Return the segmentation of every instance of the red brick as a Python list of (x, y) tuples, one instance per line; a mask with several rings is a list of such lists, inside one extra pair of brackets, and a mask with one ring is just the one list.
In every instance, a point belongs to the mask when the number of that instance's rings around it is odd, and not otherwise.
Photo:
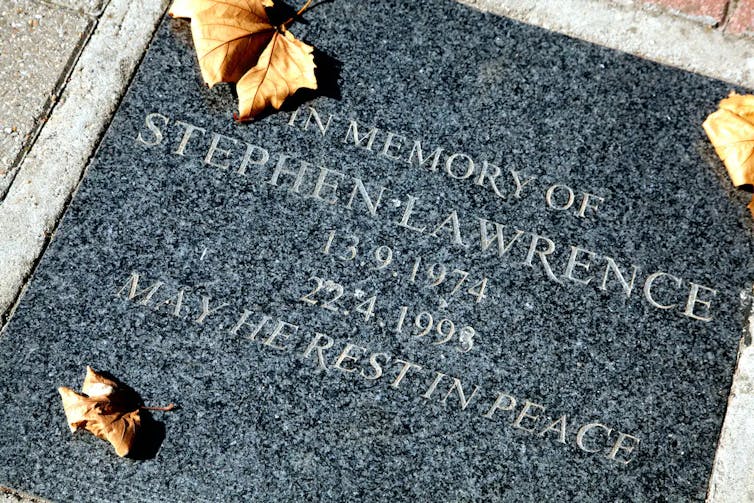
[(734, 34), (743, 34), (754, 35), (754, 0), (738, 0), (738, 2), (732, 4), (733, 9), (726, 27), (726, 32)]
[[(718, 25), (723, 21), (729, 0), (643, 0), (644, 4), (656, 5), (669, 11), (703, 23), (712, 26)], [(751, 2), (744, 0), (745, 3), (751, 4)]]

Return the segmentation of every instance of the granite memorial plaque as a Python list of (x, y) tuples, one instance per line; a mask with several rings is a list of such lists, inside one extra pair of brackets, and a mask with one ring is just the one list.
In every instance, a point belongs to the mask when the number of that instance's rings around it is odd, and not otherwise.
[[(360, 2), (339, 0), (313, 8), (292, 31), (317, 47), (321, 92), (299, 94), (281, 111), (249, 124), (233, 123), (235, 100), (230, 86), (203, 87), (186, 21), (163, 21), (73, 200), (0, 340), (0, 484), (56, 500), (107, 501), (354, 501), (702, 501), (705, 497), (745, 316), (740, 293), (751, 285), (752, 229), (744, 195), (735, 192), (700, 125), (732, 86), (474, 10), (449, 0)], [(108, 444), (90, 435), (69, 433), (56, 387), (80, 385), (86, 365), (115, 374), (152, 405), (179, 404), (178, 411), (153, 414), (161, 433), (144, 459), (118, 458)]]

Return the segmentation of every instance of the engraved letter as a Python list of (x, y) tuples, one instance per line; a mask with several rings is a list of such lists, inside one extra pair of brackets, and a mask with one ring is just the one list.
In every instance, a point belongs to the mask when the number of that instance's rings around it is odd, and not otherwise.
[(664, 305), (660, 304), (653, 298), (651, 290), (655, 280), (662, 276), (668, 277), (676, 283), (677, 287), (681, 287), (682, 280), (679, 278), (663, 272), (657, 272), (652, 274), (646, 279), (643, 290), (645, 298), (649, 301), (651, 305), (659, 309), (670, 309), (676, 307), (677, 304)]
[[(209, 149), (203, 163), (222, 169), (228, 169), (227, 157), (230, 153), (230, 150), (218, 148), (220, 139), (225, 139), (237, 144), (237, 140), (217, 133), (213, 133), (211, 143)], [(225, 159), (226, 163), (215, 163), (212, 159), (213, 155), (218, 151)]]
[(198, 324), (202, 324), (208, 315), (213, 314), (223, 308), (228, 306), (227, 302), (212, 309), (209, 308), (209, 302), (212, 297), (206, 296), (202, 296), (201, 305), (202, 313), (193, 321)]
[(593, 429), (598, 428), (605, 430), (609, 439), (612, 432), (612, 429), (600, 423), (590, 423), (585, 425), (580, 428), (577, 434), (576, 439), (577, 446), (581, 449), (586, 452), (592, 453), (597, 452), (601, 450), (600, 448), (592, 449), (585, 447), (583, 443), (584, 437), (588, 431)]
[(386, 187), (381, 187), (375, 202), (373, 203), (366, 189), (362, 180), (354, 177), (354, 187), (347, 205), (345, 206), (349, 209), (352, 209), (352, 204), (356, 196), (357, 192), (361, 194), (363, 200), (371, 216), (375, 217)]
[[(591, 277), (587, 279), (580, 279), (573, 276), (574, 269), (577, 267), (582, 268), (586, 271), (589, 271), (590, 263), (589, 261), (595, 256), (595, 253), (575, 246), (571, 246), (571, 251), (564, 275), (565, 278), (584, 285), (588, 284), (592, 279)], [(588, 258), (587, 262), (579, 262), (577, 259), (579, 253), (585, 253)]]
[(192, 135), (195, 131), (200, 131), (203, 135), (206, 130), (185, 122), (180, 121), (176, 121), (176, 124), (185, 126), (186, 128), (185, 132), (180, 142), (178, 147), (174, 153), (178, 155), (185, 156), (185, 150), (190, 139)]
[(425, 393), (420, 396), (425, 397), (423, 398), (429, 399), (436, 389), (439, 383), (446, 374), (436, 371), (436, 376), (435, 378)]
[(420, 141), (416, 140), (409, 156), (408, 163), (411, 165), (415, 155), (417, 160), (417, 167), (422, 167), (425, 163), (431, 159), (432, 163), (429, 169), (431, 171), (436, 171), (443, 149), (439, 148), (435, 149), (425, 160)]
[[(475, 166), (474, 162), (468, 155), (461, 153), (454, 153), (447, 158), (445, 165), (445, 169), (447, 174), (451, 177), (455, 179), (463, 180), (471, 176), (474, 172)], [(466, 159), (466, 170), (462, 174), (458, 175), (453, 172), (453, 163), (456, 159), (461, 157)]]
[[(555, 245), (553, 241), (548, 238), (534, 234), (532, 234), (532, 239), (526, 259), (523, 263), (531, 267), (534, 267), (532, 262), (535, 254), (539, 255), (541, 261), (545, 269), (547, 276), (556, 282), (561, 283), (561, 282), (553, 273), (546, 257), (546, 255), (552, 254), (555, 249)], [(547, 242), (547, 248), (544, 250), (537, 250), (537, 246), (540, 240)]]
[[(260, 166), (262, 166), (267, 163), (270, 157), (269, 152), (262, 147), (246, 143), (246, 150), (241, 165), (235, 173), (239, 175), (245, 175), (247, 168), (249, 164)], [(259, 157), (252, 161), (252, 153), (255, 151), (259, 151)]]
[[(629, 454), (639, 445), (640, 439), (631, 435), (619, 432), (619, 436), (607, 457), (610, 459), (617, 461), (623, 464), (627, 464), (633, 460), (631, 459), (620, 460), (616, 458), (618, 452), (622, 450)], [(623, 445), (623, 442), (627, 439), (633, 443), (627, 445)]]
[(181, 310), (185, 293), (184, 289), (182, 288), (176, 294), (175, 298), (169, 298), (165, 300), (156, 306), (155, 305), (155, 310), (158, 311), (164, 307), (174, 306), (172, 311), (172, 315), (176, 317), (180, 317)]
[(164, 283), (161, 281), (157, 281), (149, 287), (146, 288), (140, 291), (137, 291), (140, 276), (137, 272), (132, 272), (130, 278), (122, 288), (115, 293), (118, 298), (124, 290), (128, 290), (128, 300), (132, 300), (143, 296), (142, 300), (137, 303), (140, 305), (147, 305), (158, 290)]
[(169, 122), (169, 118), (158, 113), (150, 113), (145, 118), (145, 124), (154, 136), (154, 141), (146, 141), (142, 136), (141, 132), (138, 133), (137, 140), (138, 141), (147, 146), (154, 146), (160, 144), (163, 139), (163, 135), (161, 129), (154, 123), (153, 119), (157, 117), (161, 118), (164, 122), (165, 127)]
[(516, 230), (514, 235), (510, 241), (506, 244), (503, 234), (504, 225), (494, 222), (496, 233), (495, 237), (488, 239), (487, 226), (488, 221), (482, 218), (478, 218), (480, 222), (480, 231), (481, 247), (482, 251), (486, 251), (493, 242), (497, 240), (498, 246), (498, 255), (502, 256), (508, 252), (512, 246), (525, 232), (521, 230)]
[[(546, 192), (546, 202), (548, 207), (557, 210), (565, 210), (571, 207), (574, 201), (574, 194), (572, 190), (567, 186), (560, 184), (555, 184), (548, 188)], [(564, 205), (559, 206), (555, 206), (552, 201), (554, 192), (559, 188), (567, 189), (568, 197)]]
[(442, 403), (445, 404), (448, 398), (451, 394), (455, 388), (461, 406), (461, 410), (465, 410), (477, 392), (479, 387), (475, 384), (472, 392), (470, 396), (466, 399), (460, 380), (456, 378), (453, 378), (453, 382), (447, 393), (442, 400)]
[(364, 378), (368, 380), (375, 380), (381, 377), (383, 373), (382, 367), (378, 361), (377, 357), (381, 356), (385, 358), (385, 364), (389, 363), (391, 357), (386, 353), (375, 353), (370, 356), (369, 361), (370, 365), (374, 371), (373, 375), (369, 376), (365, 373), (363, 369), (360, 371), (360, 375)]
[(460, 226), (458, 215), (454, 209), (449, 215), (431, 234), (432, 236), (437, 237), (437, 233), (449, 224), (451, 225), (451, 229), (453, 236), (453, 243), (463, 246), (464, 244), (461, 237)]
[(711, 300), (707, 301), (703, 300), (698, 300), (699, 290), (701, 289), (712, 293), (712, 297), (717, 294), (717, 290), (698, 284), (691, 282), (691, 287), (684, 313), (685, 316), (707, 322), (712, 321), (712, 316), (703, 316), (695, 313), (694, 310), (696, 303), (705, 306), (707, 315), (709, 315)]
[[(494, 180), (501, 174), (501, 170), (498, 166), (491, 164), (484, 160), (480, 174), (475, 183), (480, 186), (484, 186), (484, 182), (485, 178), (488, 178), (491, 187), (497, 196), (504, 199), (505, 197), (499, 190)], [(491, 174), (487, 172), (489, 168), (493, 168), (493, 172)]]
[[(508, 394), (500, 392), (494, 404), (490, 408), (490, 409), (482, 416), (491, 420), (496, 410), (510, 411), (514, 409), (517, 403), (516, 399), (512, 396)], [(506, 406), (501, 406), (501, 402), (505, 399), (507, 402)]]
[(413, 211), (414, 204), (417, 200), (417, 198), (411, 195), (408, 195), (408, 199), (401, 221), (396, 224), (400, 226), (415, 231), (419, 233), (423, 233), (426, 228), (426, 226), (420, 228), (409, 225), (409, 220)]
[[(245, 325), (252, 327), (254, 326), (246, 321), (253, 312), (252, 310), (244, 309), (243, 313), (236, 324), (229, 332), (233, 335), (237, 335), (241, 328)], [(259, 322), (253, 329), (249, 334), (243, 336), (251, 340), (255, 340), (257, 335), (267, 322), (271, 320), (271, 316), (264, 315)]]
[[(274, 343), (275, 339), (279, 336), (287, 340), (290, 336), (295, 334), (298, 331), (299, 327), (295, 325), (285, 322), (281, 320), (278, 320), (276, 326), (268, 337), (263, 343), (263, 345), (271, 347), (278, 350), (283, 350), (288, 349), (283, 346), (275, 345)], [(292, 332), (286, 333), (283, 331), (285, 328), (289, 328), (293, 329)]]
[[(355, 120), (351, 120), (343, 143), (347, 143), (350, 136), (353, 136), (353, 139), (355, 146), (364, 148), (371, 151), (374, 142), (379, 129), (375, 127), (370, 130), (364, 137), (359, 138), (358, 128), (358, 124)], [(366, 140), (365, 144), (362, 143)]]
[[(337, 182), (331, 183), (327, 183), (326, 181), (328, 174), (331, 174), (338, 177), (345, 177), (342, 173), (323, 167), (320, 167), (320, 172), (311, 196), (312, 197), (331, 204), (337, 204), (337, 194), (338, 184)], [(326, 199), (321, 196), (321, 192), (324, 187), (332, 189), (332, 196), (330, 199)]]
[(353, 356), (349, 354), (351, 350), (355, 349), (362, 354), (366, 352), (366, 348), (351, 343), (347, 343), (343, 350), (337, 358), (332, 368), (338, 369), (348, 373), (358, 370), (357, 368), (347, 368), (342, 366), (344, 361), (357, 361), (358, 357)]
[(281, 174), (292, 175), (296, 175), (295, 180), (288, 191), (298, 193), (306, 172), (307, 168), (310, 164), (304, 161), (300, 161), (300, 167), (298, 171), (295, 170), (285, 169), (286, 161), (293, 158), (285, 154), (282, 154), (268, 183), (277, 186), (278, 184), (278, 180)]
[(304, 126), (304, 130), (308, 130), (310, 123), (313, 117), (316, 124), (319, 129), (322, 136), (325, 136), (334, 116), (330, 113), (326, 125), (324, 125), (319, 114), (313, 107), (309, 106), (309, 114), (307, 118)]
[[(312, 340), (303, 354), (303, 358), (308, 358), (312, 351), (316, 349), (318, 364), (319, 367), (328, 372), (328, 368), (323, 354), (323, 350), (331, 348), (333, 346), (334, 342), (332, 338), (322, 333), (314, 333), (316, 334), (313, 340)], [(326, 339), (325, 345), (319, 345), (320, 339)]]
[(300, 109), (301, 108), (297, 108), (292, 112), (287, 124), (290, 126), (295, 126), (295, 122), (298, 116)]
[(597, 200), (601, 203), (604, 202), (604, 198), (588, 193), (583, 193), (583, 198), (579, 209), (576, 215), (581, 218), (585, 218), (585, 211), (588, 209), (592, 209), (596, 213), (598, 206), (589, 204), (589, 198), (591, 197)]
[(423, 368), (421, 366), (401, 359), (396, 359), (395, 361), (403, 364), (398, 374), (394, 380), (390, 385), (391, 388), (397, 389), (404, 378), (410, 369), (413, 368), (420, 370)]
[(514, 180), (515, 186), (516, 184), (516, 189), (513, 196), (520, 200), (521, 196), (522, 189), (532, 181), (536, 179), (536, 176), (530, 177), (522, 182), (518, 172), (514, 170), (509, 170)]
[[(403, 145), (403, 141), (407, 139), (403, 136), (390, 132), (389, 131), (382, 149), (379, 154), (379, 155), (383, 156), (392, 160), (398, 160), (400, 155), (393, 155), (390, 151), (391, 147), (395, 147), (395, 154), (399, 154), (401, 149)], [(398, 142), (392, 141), (397, 137)]]
[(554, 421), (541, 431), (538, 435), (543, 437), (549, 431), (554, 431), (558, 433), (557, 441), (564, 444), (566, 443), (566, 423), (567, 419), (565, 414), (558, 419)]
[(632, 272), (630, 282), (626, 280), (616, 263), (611, 257), (604, 256), (607, 263), (600, 288), (601, 290), (605, 291), (607, 290), (606, 285), (608, 279), (609, 273), (611, 270), (621, 284), (627, 298), (629, 298), (633, 288), (637, 272), (637, 267), (632, 264)]
[(540, 417), (537, 410), (536, 415), (529, 414), (530, 409), (540, 409), (540, 411), (544, 411), (545, 407), (541, 405), (526, 400), (523, 408), (515, 420), (512, 426), (514, 427), (531, 433), (534, 431), (534, 427), (530, 428), (526, 428), (520, 425), (524, 419), (532, 419), (536, 421)]

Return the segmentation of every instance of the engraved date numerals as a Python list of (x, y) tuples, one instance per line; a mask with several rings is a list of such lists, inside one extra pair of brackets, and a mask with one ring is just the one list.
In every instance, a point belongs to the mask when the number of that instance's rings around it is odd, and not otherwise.
[(477, 334), (473, 327), (469, 326), (464, 326), (460, 330), (456, 331), (456, 324), (451, 320), (447, 318), (443, 318), (437, 321), (430, 312), (424, 311), (420, 312), (413, 317), (413, 323), (409, 322), (411, 326), (406, 326), (408, 311), (408, 306), (401, 306), (397, 322), (394, 331), (397, 333), (403, 333), (404, 329), (411, 332), (413, 336), (418, 338), (428, 336), (437, 338), (430, 343), (434, 345), (443, 345), (457, 338), (459, 343), (457, 350), (463, 353), (470, 352), (474, 345), (474, 338)]
[(410, 284), (414, 284), (422, 288), (431, 289), (448, 298), (470, 298), (475, 303), (481, 303), (487, 296), (488, 278), (477, 275), (470, 271), (440, 263), (426, 262), (422, 256), (407, 257), (403, 255), (403, 260), (396, 260), (396, 256), (401, 256), (400, 251), (396, 252), (392, 247), (384, 244), (371, 248), (364, 248), (360, 239), (357, 235), (338, 235), (336, 230), (328, 230), (326, 237), (326, 242), (320, 251), (325, 255), (332, 256), (344, 262), (356, 261), (357, 257), (361, 266), (366, 266), (373, 270), (383, 270), (390, 271), (393, 277), (401, 277)]
[[(401, 306), (395, 319), (388, 309), (380, 308), (377, 295), (371, 295), (355, 288), (352, 293), (340, 283), (317, 276), (311, 276), (308, 281), (312, 286), (298, 299), (302, 303), (329, 311), (335, 315), (354, 316), (358, 319), (363, 317), (364, 322), (374, 323), (383, 328), (388, 327), (394, 334), (405, 334), (437, 346), (455, 343), (457, 352), (468, 353), (475, 346), (477, 333), (473, 327), (466, 325), (459, 328), (462, 324), (445, 317), (441, 318), (424, 309), (415, 314), (409, 314), (409, 306)], [(387, 317), (384, 311), (388, 311)]]
[(416, 257), (409, 278), (409, 282), (416, 283), (419, 277), (425, 276), (424, 284), (428, 287), (438, 287), (444, 283), (451, 285), (450, 297), (459, 293), (471, 296), (478, 303), (485, 299), (488, 279), (484, 277), (479, 281), (475, 283), (468, 283), (470, 272), (459, 269), (454, 269), (448, 272), (448, 267), (440, 263), (432, 263), (425, 268), (422, 267), (422, 257)]
[[(336, 304), (344, 295), (345, 289), (341, 284), (315, 276), (309, 279), (309, 283), (316, 283), (312, 290), (300, 297), (300, 301), (311, 305), (315, 305), (330, 311), (349, 315), (351, 310), (342, 307)], [(363, 315), (365, 322), (374, 317), (374, 312), (376, 301), (376, 296), (371, 296), (364, 300), (359, 300), (358, 292), (354, 294), (355, 301), (351, 311)]]

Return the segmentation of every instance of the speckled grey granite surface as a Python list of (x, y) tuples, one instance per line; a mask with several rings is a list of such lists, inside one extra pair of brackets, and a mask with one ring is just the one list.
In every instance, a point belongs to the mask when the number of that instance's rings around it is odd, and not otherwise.
[[(326, 3), (311, 11), (292, 31), (320, 49), (326, 96), (308, 96), (254, 124), (237, 125), (231, 119), (235, 98), (224, 85), (209, 91), (200, 83), (186, 22), (165, 20), (24, 298), (0, 339), (0, 484), (59, 501), (703, 501), (745, 315), (740, 295), (751, 269), (752, 227), (745, 210), (746, 196), (733, 190), (699, 125), (730, 86), (438, 0), (418, 4), (392, 1)], [(85, 365), (108, 370), (138, 390), (151, 406), (175, 401), (182, 408), (169, 414), (154, 413), (166, 433), (156, 455), (145, 460), (119, 459), (105, 443), (85, 434), (69, 435), (55, 387), (80, 385)], [(501, 229), (509, 249), (498, 255), (498, 241), (483, 250), (479, 218), (506, 225)], [(444, 162), (455, 152), (474, 159), (474, 173), (463, 181), (447, 175)], [(441, 162), (435, 171), (407, 160), (417, 139), (426, 157), (440, 146)], [(358, 121), (359, 136), (379, 127), (371, 151), (353, 144), (349, 120)], [(431, 263), (444, 265), (448, 275), (437, 287), (427, 286)], [(273, 183), (275, 166), (304, 170), (300, 186), (284, 173)], [(573, 205), (566, 211), (547, 207), (547, 188), (555, 185), (551, 206), (568, 205), (566, 185), (574, 191)], [(311, 105), (327, 125), (323, 136), (314, 120), (305, 128)], [(486, 276), (485, 296), (480, 303), (468, 290)], [(488, 177), (478, 179), (486, 161), (488, 175), (498, 166), (497, 195)], [(473, 345), (459, 342), (461, 327), (474, 327)], [(459, 328), (447, 344), (431, 344), (450, 330), (450, 320)], [(512, 169), (522, 180), (537, 176), (516, 195)], [(453, 157), (452, 173), (463, 175), (466, 157)], [(371, 216), (355, 177), (376, 204)], [(625, 288), (608, 264), (609, 256), (627, 280)], [(203, 129), (181, 145), (189, 124)], [(407, 314), (401, 333), (394, 331), (403, 305)], [(576, 215), (586, 191), (591, 196), (581, 218)], [(433, 332), (416, 336), (432, 314)], [(464, 273), (470, 273), (455, 295), (449, 295)], [(417, 257), (422, 258), (414, 282), (409, 281)], [(440, 279), (441, 265), (431, 267), (431, 279)], [(129, 279), (140, 275), (132, 300)], [(160, 280), (151, 298), (141, 291)], [(352, 261), (352, 234), (360, 239)], [(627, 297), (633, 263), (637, 276)]]

